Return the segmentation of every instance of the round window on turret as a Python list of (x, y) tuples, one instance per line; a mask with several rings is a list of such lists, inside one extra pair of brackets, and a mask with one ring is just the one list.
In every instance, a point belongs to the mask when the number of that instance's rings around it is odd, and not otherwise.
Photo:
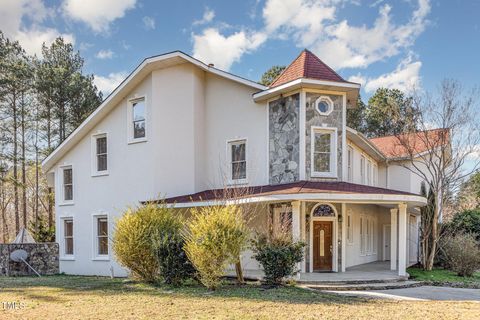
[(316, 109), (319, 114), (324, 115), (329, 115), (333, 110), (333, 102), (329, 97), (325, 96), (320, 96), (322, 97), (317, 98), (315, 102)]

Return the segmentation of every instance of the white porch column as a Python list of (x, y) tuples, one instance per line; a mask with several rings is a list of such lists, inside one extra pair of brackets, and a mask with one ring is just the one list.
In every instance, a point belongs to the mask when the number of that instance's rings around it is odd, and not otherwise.
[(407, 247), (407, 206), (404, 202), (398, 205), (399, 209), (399, 216), (398, 220), (399, 226), (399, 233), (398, 237), (399, 241), (398, 258), (398, 272), (399, 276), (406, 276), (406, 265), (407, 251), (406, 253)]
[(341, 272), (345, 272), (346, 270), (346, 241), (347, 237), (346, 232), (347, 232), (346, 227), (347, 219), (346, 204), (342, 202), (341, 207), (341, 211), (342, 219), (341, 228), (342, 232), (341, 239)]
[[(293, 201), (291, 202), (292, 212), (292, 238), (295, 242), (300, 240), (301, 232), (300, 234), (301, 229), (301, 225), (300, 220), (301, 214), (300, 210), (301, 206), (300, 207), (301, 203), (300, 201)], [(297, 266), (298, 270), (302, 269), (303, 262), (300, 262)], [(299, 277), (299, 274), (296, 276)]]
[[(306, 244), (306, 236), (307, 238), (306, 231), (306, 225), (305, 227), (306, 221), (306, 204), (303, 200), (303, 202), (301, 202), (300, 211), (300, 225), (301, 231), (300, 229), (301, 240), (305, 242)], [(305, 254), (303, 260), (301, 263), (301, 272), (304, 273), (306, 272), (306, 257)], [(307, 248), (304, 249), (307, 250)]]
[(396, 270), (397, 256), (397, 217), (398, 209), (396, 208), (392, 208), (394, 209), (390, 209), (391, 216), (391, 220), (390, 247), (390, 254), (391, 270)]

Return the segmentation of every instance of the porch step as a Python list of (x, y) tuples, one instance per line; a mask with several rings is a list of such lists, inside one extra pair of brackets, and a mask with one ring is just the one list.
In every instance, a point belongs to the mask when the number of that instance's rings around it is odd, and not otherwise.
[(324, 291), (349, 291), (372, 290), (380, 290), (399, 289), (417, 287), (422, 286), (424, 282), (414, 281), (395, 281), (391, 282), (364, 283), (348, 284), (312, 284), (308, 285), (303, 284), (299, 286), (309, 289)]
[(323, 279), (313, 280), (307, 279), (303, 279), (297, 280), (297, 283), (307, 286), (311, 285), (314, 286), (318, 285), (322, 286), (324, 285), (328, 286), (333, 285), (350, 285), (373, 284), (384, 284), (400, 282), (404, 282), (408, 280), (408, 276), (404, 277), (398, 276), (394, 277), (379, 279), (354, 279), (356, 280), (342, 279), (335, 280), (327, 279), (329, 280)]

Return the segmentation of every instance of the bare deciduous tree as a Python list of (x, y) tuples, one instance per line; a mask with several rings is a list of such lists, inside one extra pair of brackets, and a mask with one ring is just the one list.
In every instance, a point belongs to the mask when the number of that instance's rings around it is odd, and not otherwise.
[[(479, 168), (480, 160), (476, 155), (480, 141), (478, 122), (478, 91), (474, 89), (470, 91), (464, 90), (458, 81), (444, 80), (440, 85), (438, 93), (433, 95), (427, 93), (414, 95), (414, 105), (420, 112), (418, 116), (418, 128), (396, 136), (398, 143), (392, 147), (399, 160), (400, 165), (412, 172), (425, 182), (428, 188), (433, 194), (435, 202), (431, 218), (422, 232), (423, 251), (422, 264), (427, 271), (432, 269), (440, 235), (439, 224), (442, 220), (443, 214), (452, 194), (456, 192), (465, 178)], [(470, 165), (465, 166), (468, 160)]]

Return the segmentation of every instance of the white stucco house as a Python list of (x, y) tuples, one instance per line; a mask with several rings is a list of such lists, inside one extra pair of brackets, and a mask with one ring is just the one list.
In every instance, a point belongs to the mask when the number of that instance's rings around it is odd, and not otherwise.
[[(249, 186), (252, 190), (244, 202), (261, 204), (263, 211), (254, 221), (255, 226), (263, 226), (288, 216), (291, 220), (292, 236), (307, 243), (304, 261), (299, 266), (302, 274), (325, 272), (342, 273), (353, 267), (376, 262), (400, 276), (406, 276), (406, 267), (418, 260), (419, 208), (427, 203), (419, 194), (421, 181), (418, 177), (398, 164), (399, 158), (389, 153), (392, 137), (369, 139), (346, 125), (346, 109), (356, 107), (360, 85), (346, 81), (308, 50), (304, 50), (274, 82), (268, 87), (215, 68), (178, 51), (145, 59), (105, 100), (42, 164), (50, 184), (55, 187), (56, 237), (61, 249), (60, 270), (68, 274), (125, 276), (128, 272), (117, 264), (111, 245), (111, 237), (116, 220), (127, 206), (139, 204), (144, 201), (162, 198), (179, 208), (216, 204), (219, 189)], [(258, 271), (260, 266), (245, 252), (241, 259), (246, 273)]]

